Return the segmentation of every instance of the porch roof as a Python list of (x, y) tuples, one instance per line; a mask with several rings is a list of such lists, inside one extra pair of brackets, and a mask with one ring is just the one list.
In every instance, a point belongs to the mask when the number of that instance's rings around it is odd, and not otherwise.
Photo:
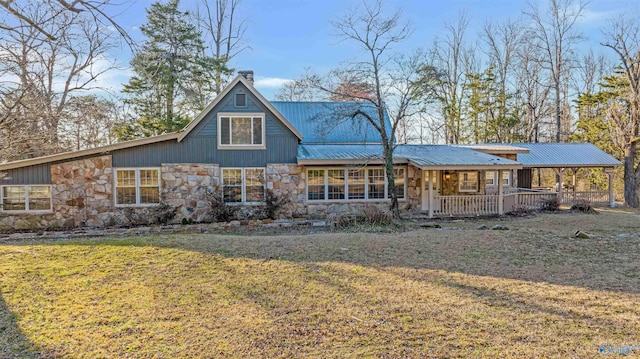
[[(470, 148), (458, 147), (443, 145), (410, 145), (406, 144), (397, 146), (394, 152), (395, 163), (410, 163), (422, 169), (462, 170), (467, 169), (516, 169), (523, 168), (521, 164), (515, 161), (481, 152)], [(383, 163), (382, 156), (382, 145), (376, 144), (301, 144), (298, 151), (298, 163), (312, 165), (349, 164), (361, 164), (365, 163), (378, 164)]]
[(529, 153), (518, 154), (518, 162), (522, 164), (525, 168), (557, 168), (590, 167), (611, 167), (621, 165), (621, 162), (602, 150), (590, 143), (520, 143), (512, 145), (514, 146), (529, 149)]

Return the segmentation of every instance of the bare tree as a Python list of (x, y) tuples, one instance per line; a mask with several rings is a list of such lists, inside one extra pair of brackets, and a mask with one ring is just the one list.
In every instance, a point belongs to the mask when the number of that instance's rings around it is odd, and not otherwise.
[(10, 30), (4, 31), (0, 46), (0, 73), (3, 77), (0, 81), (0, 131), (5, 136), (4, 140), (7, 144), (0, 149), (0, 160), (20, 159), (53, 153), (64, 149), (59, 137), (60, 124), (67, 112), (68, 104), (76, 95), (93, 88), (97, 78), (113, 67), (105, 55), (112, 45), (112, 35), (100, 25), (86, 18), (84, 14), (65, 11), (57, 12), (32, 0), (29, 6), (24, 5), (21, 9), (22, 13), (52, 35), (55, 40), (49, 38), (43, 39), (40, 30), (25, 22)]
[(532, 27), (527, 35), (534, 46), (540, 49), (541, 58), (539, 60), (550, 75), (555, 97), (555, 106), (556, 142), (565, 140), (569, 125), (563, 122), (563, 117), (567, 120), (568, 114), (563, 114), (563, 107), (568, 109), (568, 96), (567, 92), (570, 73), (575, 65), (575, 56), (574, 47), (583, 37), (575, 31), (576, 22), (582, 17), (587, 3), (580, 0), (549, 0), (546, 8), (541, 11), (534, 2), (530, 2), (525, 14), (532, 22)]
[[(321, 90), (329, 96), (353, 101), (351, 106), (345, 106), (342, 114), (353, 120), (361, 117), (379, 133), (387, 181), (389, 188), (394, 188), (394, 167), (393, 156), (398, 130), (407, 119), (418, 113), (419, 105), (416, 95), (418, 91), (417, 84), (418, 76), (417, 71), (422, 64), (423, 55), (419, 53), (408, 56), (395, 55), (391, 53), (393, 46), (406, 40), (411, 33), (410, 25), (402, 21), (401, 12), (397, 11), (387, 16), (384, 12), (382, 0), (371, 3), (364, 2), (362, 7), (353, 9), (345, 15), (336, 19), (333, 23), (340, 39), (357, 45), (362, 52), (362, 59), (349, 62), (342, 68), (334, 70), (326, 77), (309, 74), (306, 81), (312, 86)], [(348, 87), (339, 85), (354, 79), (373, 91), (373, 94), (348, 91)], [(395, 217), (399, 217), (398, 199), (395, 191), (389, 191), (391, 199), (390, 210)], [(391, 121), (391, 128), (387, 127), (387, 113)]]
[[(45, 11), (57, 16), (63, 13), (74, 14), (83, 14), (84, 19), (90, 19), (96, 24), (105, 27), (113, 27), (132, 48), (133, 42), (125, 30), (117, 23), (113, 17), (107, 14), (107, 8), (111, 5), (109, 0), (95, 1), (97, 0), (74, 0), (70, 1), (62, 0), (49, 0), (39, 2), (39, 6)], [(0, 30), (7, 31), (18, 31), (21, 26), (26, 25), (30, 27), (45, 38), (51, 41), (58, 41), (58, 34), (43, 24), (42, 19), (34, 17), (31, 10), (32, 2), (28, 1), (0, 0), (0, 9), (6, 12), (11, 16), (5, 17), (0, 16), (0, 26)], [(115, 5), (120, 5), (120, 2)], [(10, 20), (17, 20), (17, 22)]]
[[(322, 93), (308, 83), (304, 77), (288, 81), (284, 84), (276, 95), (276, 99), (282, 101), (316, 101), (322, 99)], [(311, 70), (307, 69), (308, 73)]]
[(617, 130), (617, 134), (624, 142), (625, 147), (624, 166), (624, 189), (625, 203), (632, 207), (640, 207), (638, 192), (640, 181), (640, 164), (638, 164), (638, 143), (640, 139), (640, 24), (636, 17), (626, 16), (621, 16), (612, 22), (605, 34), (606, 40), (601, 44), (615, 51), (618, 58), (622, 77), (627, 84), (624, 99), (626, 103), (626, 116), (616, 116), (621, 111), (611, 111), (612, 119)]
[(216, 96), (221, 92), (233, 71), (229, 67), (229, 62), (236, 56), (243, 51), (249, 48), (245, 41), (245, 35), (247, 27), (247, 23), (245, 19), (238, 19), (238, 10), (241, 0), (201, 0), (202, 10), (198, 9), (197, 17), (199, 22), (204, 29), (204, 37), (209, 43), (211, 52), (209, 55), (218, 60), (222, 65), (215, 71), (214, 80), (215, 84), (214, 88)]
[(456, 23), (445, 23), (446, 37), (437, 39), (431, 51), (431, 63), (423, 69), (422, 75), (430, 81), (423, 81), (423, 84), (430, 83), (429, 96), (433, 95), (441, 101), (446, 143), (459, 143), (462, 139), (462, 109), (464, 88), (466, 79), (465, 75), (468, 71), (473, 59), (473, 50), (465, 43), (465, 36), (470, 19), (466, 12), (460, 12)]

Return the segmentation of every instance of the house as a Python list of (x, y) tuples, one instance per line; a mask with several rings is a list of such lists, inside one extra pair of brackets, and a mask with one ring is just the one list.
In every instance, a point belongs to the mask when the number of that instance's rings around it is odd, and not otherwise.
[[(424, 212), (428, 217), (500, 214), (519, 204), (519, 197), (528, 198), (526, 204), (534, 206), (534, 199), (551, 193), (519, 195), (516, 189), (529, 168), (548, 166), (558, 169), (587, 166), (599, 166), (608, 170), (621, 164), (592, 145), (582, 144), (580, 148), (557, 143), (553, 151), (564, 151), (565, 155), (554, 162), (544, 162), (534, 155), (530, 161), (521, 160), (541, 151), (536, 146), (499, 144), (466, 146), (428, 145), (398, 145), (395, 151), (395, 187), (389, 188), (385, 176), (378, 133), (363, 120), (345, 120), (349, 107), (358, 106), (364, 111), (373, 110), (360, 103), (304, 102), (268, 102), (252, 85), (253, 72), (245, 72), (234, 79), (221, 94), (182, 130), (178, 132), (101, 147), (0, 164), (0, 171), (7, 175), (0, 180), (0, 229), (127, 225), (133, 216), (145, 216), (146, 211), (162, 202), (177, 210), (176, 219), (203, 221), (208, 213), (207, 193), (217, 189), (225, 202), (250, 210), (263, 204), (268, 192), (288, 200), (280, 215), (288, 217), (321, 217), (329, 214), (352, 211), (370, 205), (387, 207), (391, 190), (396, 192), (403, 212)], [(585, 159), (581, 152), (589, 150), (589, 156)], [(607, 201), (614, 200), (610, 190)]]

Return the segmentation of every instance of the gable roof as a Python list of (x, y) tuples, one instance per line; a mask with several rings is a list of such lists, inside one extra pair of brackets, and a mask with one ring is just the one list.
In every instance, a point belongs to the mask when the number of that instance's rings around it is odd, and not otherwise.
[[(363, 116), (359, 115), (352, 119), (349, 114), (356, 110), (360, 110), (371, 116), (377, 116), (377, 110), (372, 104), (360, 102), (306, 102), (272, 101), (271, 104), (301, 132), (304, 137), (303, 143), (380, 143), (380, 134)], [(391, 134), (391, 123), (385, 110), (385, 126), (388, 134)]]
[(525, 167), (548, 168), (575, 167), (608, 167), (621, 165), (621, 162), (591, 143), (519, 143), (513, 145), (517, 147), (529, 149), (529, 153), (521, 154), (518, 155), (518, 162), (522, 163)]
[[(405, 144), (396, 146), (394, 153), (395, 163), (410, 163), (422, 169), (519, 169), (523, 166), (518, 162), (501, 157), (492, 155), (469, 148), (457, 147), (446, 145), (411, 145)], [(327, 165), (344, 164), (361, 164), (366, 163), (377, 164), (382, 163), (382, 145), (376, 144), (300, 144), (298, 152), (298, 163), (303, 164)]]
[(276, 118), (282, 122), (298, 139), (302, 140), (303, 136), (279, 111), (256, 90), (252, 84), (241, 75), (238, 75), (211, 103), (207, 106), (183, 129), (179, 133), (178, 142), (181, 142), (206, 116), (238, 83), (242, 83), (265, 107), (274, 114)]

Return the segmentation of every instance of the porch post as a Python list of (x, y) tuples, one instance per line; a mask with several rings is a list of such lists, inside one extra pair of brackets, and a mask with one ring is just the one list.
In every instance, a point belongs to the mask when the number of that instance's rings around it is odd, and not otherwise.
[(504, 212), (504, 200), (502, 180), (502, 175), (503, 171), (499, 169), (498, 174), (498, 214), (503, 216)]
[(565, 170), (565, 168), (554, 168), (554, 172), (558, 175), (558, 189), (557, 196), (558, 194), (559, 203), (562, 204), (562, 199), (563, 201), (562, 194), (563, 187), (562, 186), (563, 178), (563, 174)]
[(572, 185), (573, 199), (574, 203), (576, 199), (576, 174), (579, 169), (577, 168), (572, 168)]
[(428, 197), (428, 218), (433, 218), (434, 211), (434, 207), (433, 200), (434, 199), (433, 192), (433, 184), (434, 178), (433, 174), (434, 171), (429, 170), (428, 172), (429, 176)]
[(613, 168), (604, 168), (605, 173), (608, 175), (609, 182), (608, 186), (609, 194), (609, 206), (612, 208), (616, 207), (615, 206), (615, 201), (613, 189), (613, 177), (614, 173), (613, 172)]

